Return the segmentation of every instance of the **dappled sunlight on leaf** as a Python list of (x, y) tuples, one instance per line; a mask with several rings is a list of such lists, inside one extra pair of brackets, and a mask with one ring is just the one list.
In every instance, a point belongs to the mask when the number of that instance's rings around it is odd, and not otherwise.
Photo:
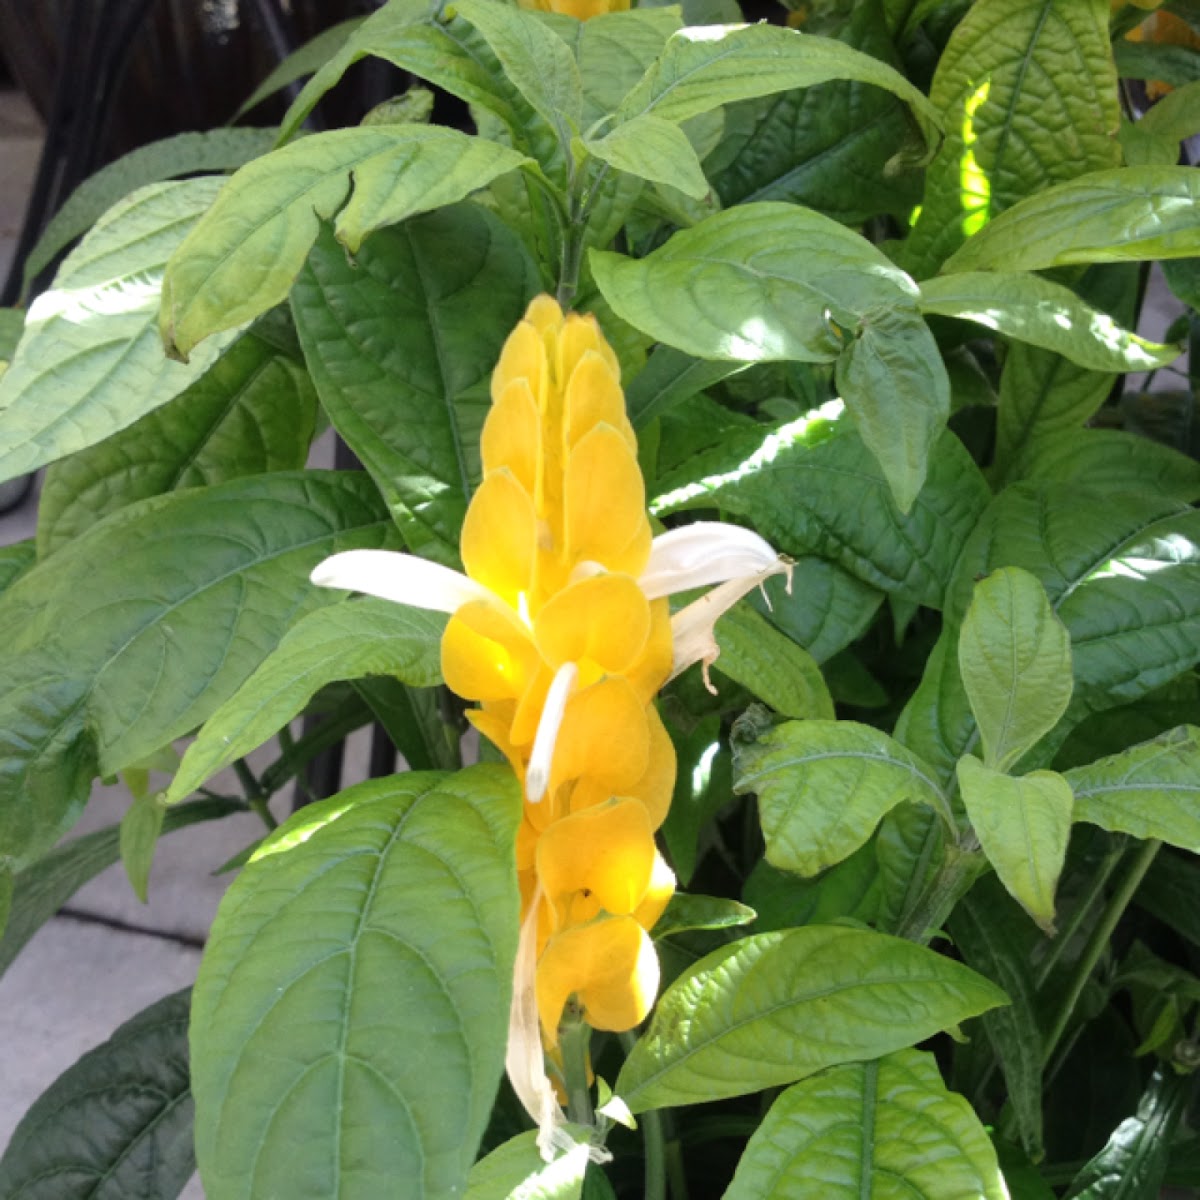
[(965, 237), (970, 237), (984, 225), (990, 217), (991, 187), (988, 175), (978, 161), (976, 150), (979, 135), (975, 130), (976, 116), (981, 107), (987, 102), (991, 87), (991, 79), (987, 77), (965, 100), (962, 129), (963, 151), (961, 159), (961, 204), (963, 213), (962, 230)]

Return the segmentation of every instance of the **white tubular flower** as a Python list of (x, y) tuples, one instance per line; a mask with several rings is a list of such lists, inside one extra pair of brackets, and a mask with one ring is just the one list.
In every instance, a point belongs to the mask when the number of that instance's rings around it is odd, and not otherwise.
[(778, 554), (761, 536), (742, 527), (715, 522), (698, 522), (660, 535), (654, 539), (649, 560), (638, 582), (648, 599), (653, 600), (679, 592), (741, 578), (757, 578), (764, 573), (775, 574), (782, 570)]
[(532, 803), (539, 803), (545, 795), (549, 785), (554, 751), (567, 703), (574, 689), (578, 673), (577, 664), (565, 663), (557, 672), (549, 689), (538, 726), (526, 775), (525, 790), (527, 799)]
[(355, 591), (412, 607), (453, 614), (463, 603), (478, 599), (498, 600), (494, 593), (483, 585), (452, 569), (416, 556), (388, 551), (363, 549), (343, 552), (323, 560), (311, 573), (310, 581), (317, 586)]

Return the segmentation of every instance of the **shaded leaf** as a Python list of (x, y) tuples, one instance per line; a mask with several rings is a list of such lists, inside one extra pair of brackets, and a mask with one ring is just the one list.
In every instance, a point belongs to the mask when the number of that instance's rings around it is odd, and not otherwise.
[(656, 940), (686, 931), (726, 929), (745, 925), (754, 921), (757, 915), (753, 909), (730, 899), (676, 892), (652, 932)]
[(363, 22), (364, 18), (354, 17), (326, 28), (280, 61), (255, 89), (239, 108), (232, 119), (237, 120), (265, 99), (300, 79), (317, 71), (341, 49), (349, 37)]

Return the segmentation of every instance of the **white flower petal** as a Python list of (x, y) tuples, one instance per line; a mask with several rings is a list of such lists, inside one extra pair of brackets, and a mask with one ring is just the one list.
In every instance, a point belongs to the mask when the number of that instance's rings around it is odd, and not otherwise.
[(555, 746), (567, 703), (575, 686), (578, 670), (575, 663), (567, 663), (559, 668), (552, 682), (540, 717), (526, 774), (525, 784), (526, 798), (531, 803), (541, 802), (548, 788)]
[(353, 550), (334, 555), (320, 563), (311, 573), (311, 582), (319, 586), (359, 592), (413, 607), (451, 613), (470, 600), (495, 598), (490, 590), (460, 572), (416, 556), (380, 550)]
[(777, 572), (779, 557), (775, 550), (758, 534), (738, 526), (715, 522), (698, 522), (660, 535), (654, 539), (649, 560), (638, 584), (650, 600), (699, 587), (722, 583), (736, 578), (756, 576), (765, 571)]

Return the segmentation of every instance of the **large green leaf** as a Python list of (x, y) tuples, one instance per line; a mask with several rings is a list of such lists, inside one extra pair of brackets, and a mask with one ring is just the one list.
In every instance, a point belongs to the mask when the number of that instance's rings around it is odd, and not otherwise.
[(967, 1101), (945, 1088), (933, 1056), (913, 1050), (902, 1050), (875, 1061), (842, 1065), (791, 1087), (778, 1098), (746, 1146), (724, 1200), (813, 1200), (872, 1200), (902, 1196), (916, 1200), (1009, 1200), (991, 1140)]
[(489, 405), (488, 382), (504, 341), (538, 287), (536, 270), (518, 239), (499, 220), (477, 206), (464, 204), (414, 219), (371, 239), (353, 266), (326, 227), (293, 289), (292, 303), (298, 330), (322, 404), (339, 432), (371, 473), (411, 549), (448, 564), (457, 564), (459, 531), (473, 486), (479, 476), (478, 440)]
[(1002, 772), (1008, 769), (1058, 722), (1069, 704), (1072, 690), (1070, 639), (1066, 629), (1051, 608), (1043, 586), (1035, 576), (1018, 567), (1004, 567), (976, 583), (958, 638), (958, 665), (983, 744), (984, 762)]
[(34, 540), (31, 538), (0, 547), (0, 592), (2, 592), (31, 568), (35, 564), (37, 556)]
[(1170, 92), (1159, 100), (1138, 121), (1123, 123), (1120, 138), (1127, 165), (1134, 166), (1146, 165), (1173, 166), (1180, 162), (1180, 143), (1200, 133), (1200, 79)]
[(530, 1130), (505, 1142), (475, 1164), (470, 1173), (464, 1200), (580, 1200), (588, 1161), (586, 1129), (575, 1129), (578, 1145), (548, 1165), (543, 1159), (536, 1145), (537, 1131)]
[(185, 366), (165, 359), (155, 328), (162, 275), (168, 259), (217, 194), (223, 180), (207, 177), (182, 182), (155, 184), (134, 193), (108, 212), (62, 265), (51, 288), (36, 299), (29, 310), (24, 334), (9, 369), (0, 378), (0, 480), (16, 476), (102, 440), (173, 398), (204, 374), (232, 334), (215, 340)]
[(736, 791), (757, 793), (768, 863), (809, 877), (839, 862), (866, 843), (884, 815), (901, 802), (912, 801), (930, 806), (949, 819), (949, 804), (939, 785), (916, 757), (879, 730), (850, 721), (810, 720), (786, 723), (738, 753)]
[(615, 1087), (633, 1111), (712, 1100), (794, 1082), (835, 1064), (872, 1059), (905, 1047), (1005, 1002), (1002, 992), (963, 966), (914, 943), (863, 930), (836, 926), (811, 927), (750, 936), (710, 954), (682, 975), (660, 999), (650, 1027), (627, 1059)]
[(1200, 727), (1182, 726), (1164, 734), (1154, 740), (1065, 773), (1075, 796), (1075, 819), (1144, 839), (1155, 838), (1200, 854)]
[(435, 1198), (461, 1194), (488, 1118), (503, 1066), (519, 912), (513, 849), (520, 808), (519, 787), (508, 769), (483, 765), (458, 774), (410, 773), (367, 783), (300, 812), (266, 841), (226, 896), (216, 920), (195, 989), (191, 1033), (197, 1157), (208, 1200), (233, 1200), (277, 1194), (300, 1200), (377, 1200), (378, 1196)]
[(659, 514), (711, 507), (747, 519), (780, 550), (793, 556), (820, 555), (871, 587), (939, 609), (959, 550), (987, 503), (988, 487), (968, 453), (953, 435), (945, 432), (934, 448), (927, 481), (907, 517), (898, 512), (876, 461), (836, 407), (828, 406), (820, 412), (776, 428), (761, 427), (730, 435), (719, 449), (702, 454), (658, 481), (652, 511)]
[(853, 330), (871, 310), (891, 305), (913, 308), (918, 292), (915, 284), (870, 243), (838, 223), (810, 210), (778, 202), (741, 205), (674, 235), (666, 244), (642, 260), (594, 250), (589, 258), (600, 290), (617, 315), (656, 339), (694, 356), (749, 362), (775, 360), (834, 361), (843, 347), (843, 330)]
[(1035, 275), (1004, 271), (990, 272), (961, 272), (928, 280), (921, 285), (920, 306), (923, 312), (973, 321), (1011, 338), (1058, 353), (1077, 365), (1093, 370), (1113, 372), (1142, 371), (1171, 363), (1181, 353), (1178, 346), (1163, 346), (1141, 338), (1117, 324), (1110, 316), (1087, 305), (1070, 289)]
[(304, 370), (269, 339), (251, 330), (238, 339), (210, 369), (173, 401), (136, 421), (133, 425), (51, 467), (42, 490), (38, 511), (38, 547), (43, 558), (108, 514), (138, 500), (185, 488), (210, 485), (244, 476), (304, 467), (316, 419), (316, 395)]
[(516, 150), (439, 126), (374, 125), (315, 134), (247, 164), (230, 179), (217, 200), (171, 258), (165, 274), (160, 328), (166, 347), (184, 358), (203, 338), (251, 319), (285, 299), (318, 234), (322, 219), (332, 219), (337, 239), (353, 254), (373, 230), (455, 202), (526, 161)]
[(643, 114), (617, 126), (604, 137), (584, 139), (584, 144), (590, 153), (611, 166), (650, 181), (675, 187), (693, 199), (703, 199), (710, 189), (696, 153), (683, 130), (676, 124), (650, 114)]
[(630, 419), (636, 429), (640, 430), (656, 417), (739, 370), (740, 366), (732, 363), (693, 358), (667, 346), (659, 346), (651, 354), (644, 367), (626, 387), (626, 398)]
[(584, 105), (583, 120), (585, 129), (601, 118), (615, 111), (626, 94), (642, 77), (661, 52), (667, 39), (681, 27), (680, 11), (675, 7), (657, 8), (643, 6), (624, 12), (603, 13), (590, 17), (587, 21), (564, 23), (555, 29), (562, 36), (567, 36), (565, 29), (570, 28), (569, 42), (573, 45), (583, 82)]
[(883, 470), (899, 509), (907, 514), (925, 481), (931, 449), (944, 429), (950, 410), (950, 381), (935, 339), (918, 311), (906, 307), (882, 307), (864, 314), (856, 336), (838, 357), (835, 372), (837, 388), (853, 416), (859, 432)]
[(32, 282), (70, 242), (88, 230), (109, 208), (140, 187), (185, 175), (232, 170), (269, 151), (278, 132), (272, 128), (225, 128), (199, 132), (186, 132), (141, 146), (102, 168), (76, 188), (46, 226), (23, 266), (23, 288), (27, 290)]
[[(785, 92), (765, 102), (744, 104), (743, 130), (735, 141), (729, 137), (729, 122), (735, 110), (727, 110), (727, 141), (718, 152), (721, 164), (708, 172), (725, 206), (758, 200), (782, 200), (806, 205), (851, 226), (884, 211), (905, 218), (918, 196), (909, 180), (918, 174), (896, 176), (886, 168), (909, 135), (907, 113), (897, 98), (882, 89), (852, 80), (836, 80), (812, 88)], [(838, 34), (839, 40), (895, 68), (900, 62), (880, 13), (878, 0), (855, 4), (846, 26)]]
[[(1117, 79), (1112, 62), (1106, 0), (979, 0), (956, 27), (939, 61), (930, 97), (946, 126), (948, 136), (927, 172), (923, 207), (903, 251), (904, 264), (918, 277), (929, 277), (964, 242), (973, 246), (979, 228), (1015, 203), (1051, 185), (1120, 163)], [(1004, 269), (1021, 269), (1017, 263), (1003, 262)]]
[(193, 1106), (190, 1091), (187, 1036), (189, 991), (182, 991), (151, 1005), (120, 1027), (109, 1040), (81, 1057), (41, 1095), (20, 1123), (0, 1163), (0, 1195), (23, 1200), (171, 1200), (181, 1192), (196, 1168), (192, 1139)]
[(1072, 820), (1072, 789), (1062, 776), (1052, 771), (1037, 771), (1015, 778), (987, 766), (972, 755), (966, 755), (957, 762), (957, 775), (964, 806), (981, 846), (1008, 891), (1043, 929), (1052, 934), (1057, 882), (1063, 868)]
[(265, 475), (151, 499), (117, 512), (45, 561), (0, 596), (0, 627), (12, 631), (0, 694), (0, 847), (19, 866), (51, 845), (78, 815), (94, 773), (112, 773), (140, 760), (199, 725), (236, 690), (295, 620), (336, 600), (334, 594), (308, 585), (308, 574), (323, 557), (344, 549), (385, 546), (392, 540), (390, 523), (369, 480), (360, 473), (312, 472)]
[(331, 683), (371, 675), (392, 675), (413, 686), (426, 687), (440, 682), (439, 644), (445, 621), (442, 615), (385, 601), (367, 598), (318, 610), (299, 621), (234, 694), (208, 719), (196, 741), (188, 749), (166, 796), (167, 804), (178, 802), (222, 768), (262, 744), (302, 710), (319, 689)]
[(998, 217), (965, 244), (946, 265), (946, 271), (1028, 271), (1075, 264), (1190, 257), (1200, 254), (1200, 224), (1194, 216), (1200, 193), (1200, 182), (1190, 167), (1141, 167), (1099, 171), (1057, 186), (1022, 202)]
[(925, 96), (893, 68), (840, 42), (765, 24), (746, 26), (705, 26), (681, 29), (670, 37), (662, 54), (620, 104), (617, 116), (624, 121), (649, 112), (665, 120), (679, 121), (729, 103), (810, 86), (837, 79), (854, 80), (883, 88), (906, 102), (929, 142), (936, 140), (939, 119)]
[(715, 634), (721, 652), (716, 669), (741, 685), (780, 714), (798, 720), (833, 717), (833, 702), (819, 668), (809, 653), (775, 628), (751, 608), (743, 604), (731, 609), (716, 623)]

